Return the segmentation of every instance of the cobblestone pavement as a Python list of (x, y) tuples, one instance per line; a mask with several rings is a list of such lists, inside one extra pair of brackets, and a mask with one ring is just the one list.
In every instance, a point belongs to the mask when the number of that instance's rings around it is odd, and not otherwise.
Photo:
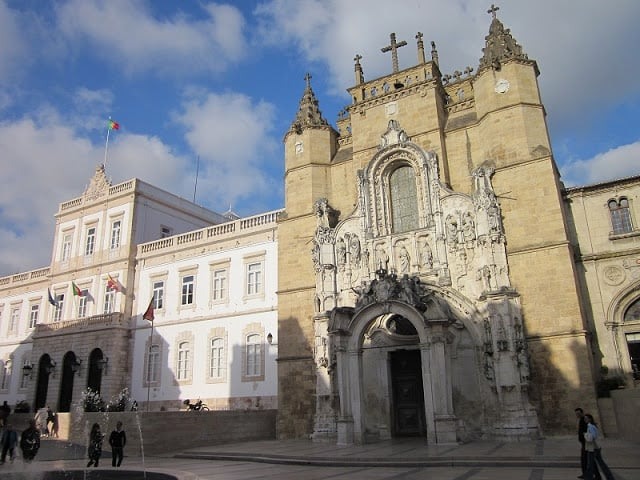
[[(129, 478), (143, 478), (152, 472), (166, 473), (184, 480), (206, 479), (219, 480), (275, 479), (286, 480), (389, 480), (393, 479), (474, 480), (557, 480), (575, 479), (580, 472), (578, 463), (579, 447), (574, 437), (564, 437), (512, 443), (494, 442), (477, 442), (460, 445), (445, 445), (431, 446), (418, 439), (382, 442), (361, 446), (339, 447), (333, 444), (304, 441), (265, 441), (201, 447), (186, 451), (151, 457), (126, 456), (119, 473), (130, 472)], [(83, 472), (78, 478), (97, 478), (97, 473), (101, 473), (100, 478), (107, 479), (110, 472), (117, 473), (111, 466), (110, 452), (105, 451), (99, 469), (92, 469), (92, 475), (84, 477), (84, 469), (86, 462), (83, 448), (58, 441), (44, 440), (36, 461), (26, 465), (20, 460), (0, 466), (0, 478), (24, 478), (24, 474), (35, 479), (41, 471), (79, 470)], [(637, 453), (640, 445), (608, 438), (603, 445), (603, 455), (618, 480), (640, 480), (640, 457)]]

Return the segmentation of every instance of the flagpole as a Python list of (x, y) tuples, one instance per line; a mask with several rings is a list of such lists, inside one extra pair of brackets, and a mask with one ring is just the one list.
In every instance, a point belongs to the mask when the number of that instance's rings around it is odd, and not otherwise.
[[(109, 136), (111, 128), (110, 128), (109, 124), (108, 124), (106, 140), (105, 149), (104, 161), (103, 165), (105, 168), (106, 170), (107, 158), (108, 146)], [(111, 117), (109, 117), (109, 121), (111, 121)]]
[(151, 329), (149, 345), (148, 351), (147, 366), (147, 412), (149, 412), (150, 404), (150, 389), (151, 379), (149, 378), (149, 374), (151, 366), (151, 354), (153, 343), (153, 339), (154, 323), (155, 322), (151, 321)]

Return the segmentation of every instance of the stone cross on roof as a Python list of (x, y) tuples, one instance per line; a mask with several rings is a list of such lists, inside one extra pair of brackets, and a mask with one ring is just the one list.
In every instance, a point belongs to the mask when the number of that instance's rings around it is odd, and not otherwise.
[(496, 17), (496, 13), (499, 9), (499, 7), (496, 7), (493, 3), (490, 8), (487, 12), (487, 13), (491, 14), (493, 19), (497, 18)]
[(311, 87), (310, 81), (312, 77), (308, 71), (305, 75), (304, 79), (306, 83), (306, 87), (308, 88), (312, 88)]
[(398, 72), (399, 68), (398, 63), (397, 49), (408, 44), (405, 40), (398, 43), (396, 41), (396, 34), (391, 32), (390, 37), (390, 45), (382, 48), (381, 51), (384, 53), (391, 51), (392, 53), (392, 62), (393, 72)]

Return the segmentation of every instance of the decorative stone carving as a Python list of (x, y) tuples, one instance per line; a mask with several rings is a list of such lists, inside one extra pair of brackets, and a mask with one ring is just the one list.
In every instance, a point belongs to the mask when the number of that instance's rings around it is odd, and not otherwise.
[(388, 128), (386, 132), (381, 136), (381, 140), (380, 147), (383, 148), (392, 145), (399, 144), (403, 144), (408, 141), (408, 137), (405, 132), (405, 131), (401, 129), (397, 120), (391, 119), (388, 123)]
[(410, 270), (411, 257), (408, 250), (404, 244), (400, 242), (399, 246), (398, 257), (399, 273), (404, 274), (408, 274)]
[(107, 195), (110, 187), (111, 187), (111, 182), (107, 178), (104, 164), (101, 164), (96, 167), (95, 173), (85, 191), (83, 196), (84, 196), (85, 201), (92, 201)]

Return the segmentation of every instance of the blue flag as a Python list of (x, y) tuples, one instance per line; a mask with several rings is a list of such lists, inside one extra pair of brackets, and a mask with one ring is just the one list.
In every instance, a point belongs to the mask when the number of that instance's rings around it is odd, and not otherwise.
[(56, 299), (55, 300), (50, 291), (50, 289), (48, 289), (48, 300), (50, 304), (56, 307), (58, 307), (58, 303)]

